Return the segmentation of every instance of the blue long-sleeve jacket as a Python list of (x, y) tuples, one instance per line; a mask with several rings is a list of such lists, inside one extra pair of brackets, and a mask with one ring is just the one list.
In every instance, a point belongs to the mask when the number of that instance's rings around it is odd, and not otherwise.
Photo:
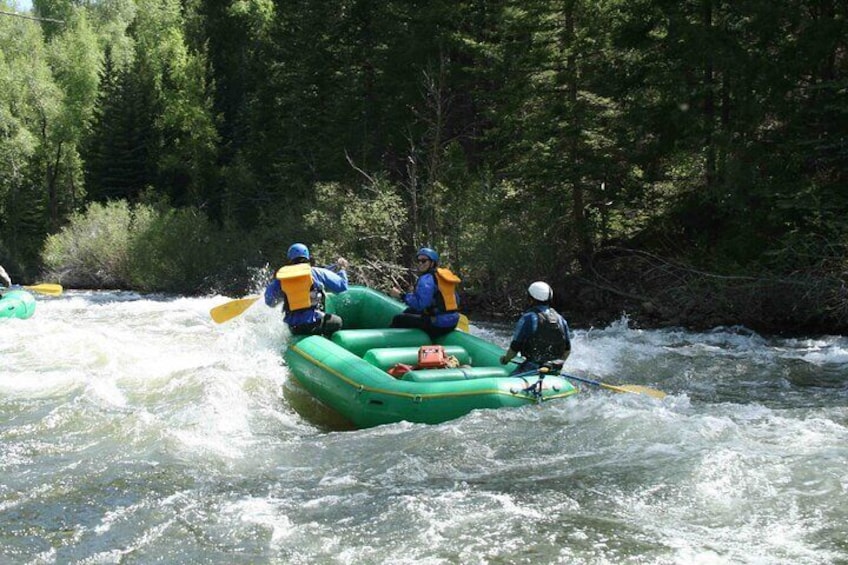
[[(415, 291), (411, 293), (406, 293), (403, 297), (403, 301), (409, 308), (412, 313), (423, 314), (437, 305), (438, 297), (438, 286), (433, 272), (427, 272), (420, 276), (417, 281)], [(442, 312), (432, 317), (432, 324), (436, 327), (455, 327), (459, 320), (459, 312), (446, 313)]]
[[(311, 267), (313, 283), (328, 291), (335, 293), (341, 293), (348, 290), (348, 281), (346, 271), (342, 269), (336, 273), (328, 269), (320, 267)], [(314, 307), (292, 312), (286, 312), (284, 322), (290, 326), (314, 323), (321, 319), (321, 313)], [(266, 286), (264, 296), (266, 305), (273, 307), (286, 299), (279, 280), (274, 279)]]

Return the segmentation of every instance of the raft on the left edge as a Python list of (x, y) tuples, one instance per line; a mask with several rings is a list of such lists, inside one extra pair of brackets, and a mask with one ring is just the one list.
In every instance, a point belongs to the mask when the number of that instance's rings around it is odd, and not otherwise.
[(24, 290), (12, 288), (1, 290), (2, 296), (0, 299), (0, 318), (15, 318), (26, 319), (30, 317), (35, 313), (36, 301), (32, 294)]
[[(367, 287), (352, 286), (346, 293), (327, 296), (327, 311), (342, 316), (345, 327), (328, 339), (322, 336), (292, 337), (284, 356), (293, 375), (311, 394), (360, 429), (400, 421), (434, 424), (458, 418), (474, 410), (524, 406), (572, 396), (578, 391), (568, 380), (557, 375), (543, 375), (536, 372), (510, 377), (510, 369), (499, 363), (505, 349), (478, 337), (456, 330), (432, 342), (422, 330), (389, 328), (392, 317), (405, 309), (403, 304)], [(461, 365), (453, 368), (413, 369), (396, 378), (387, 371), (399, 364), (416, 364), (421, 346), (439, 345)]]

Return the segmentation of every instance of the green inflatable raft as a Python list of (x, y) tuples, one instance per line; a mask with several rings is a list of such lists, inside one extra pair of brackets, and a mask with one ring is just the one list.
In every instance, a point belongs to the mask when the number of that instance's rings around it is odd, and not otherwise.
[[(402, 421), (433, 424), (458, 418), (473, 410), (524, 406), (572, 396), (578, 391), (569, 381), (559, 375), (531, 373), (510, 377), (510, 368), (499, 364), (504, 348), (465, 332), (455, 331), (436, 340), (457, 367), (417, 369), (419, 347), (433, 344), (425, 332), (415, 329), (389, 329), (392, 317), (405, 309), (403, 304), (370, 288), (353, 286), (346, 293), (327, 296), (327, 311), (342, 316), (345, 326), (329, 339), (322, 336), (293, 337), (284, 355), (287, 365), (298, 382), (317, 399), (337, 412), (356, 427), (363, 428)], [(388, 372), (400, 364), (414, 367), (396, 378)]]
[(16, 318), (25, 319), (30, 317), (34, 314), (36, 303), (35, 299), (31, 293), (13, 287), (9, 289), (0, 289), (0, 318)]

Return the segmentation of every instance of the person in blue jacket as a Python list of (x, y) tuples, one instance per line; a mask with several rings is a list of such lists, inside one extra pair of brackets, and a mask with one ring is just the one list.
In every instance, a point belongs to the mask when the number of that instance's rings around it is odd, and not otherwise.
[(266, 305), (273, 307), (284, 301), (284, 321), (294, 335), (307, 335), (319, 334), (328, 336), (342, 328), (343, 320), (337, 315), (324, 312), (325, 292), (342, 293), (348, 289), (348, 281), (346, 271), (349, 262), (341, 256), (337, 261), (338, 271), (334, 273), (331, 269), (312, 266), (311, 256), (308, 247), (300, 242), (289, 246), (287, 253), (288, 264), (277, 271), (276, 278), (266, 286), (264, 296)]
[(525, 359), (515, 370), (514, 374), (535, 370), (547, 362), (555, 360), (565, 361), (571, 353), (571, 345), (567, 321), (555, 310), (550, 306), (553, 296), (553, 291), (549, 285), (541, 280), (531, 284), (528, 289), (528, 295), (531, 305), (522, 315), (516, 324), (509, 348), (500, 360), (503, 365), (508, 364), (519, 352)]
[(439, 267), (439, 255), (433, 248), (423, 247), (416, 254), (418, 278), (413, 292), (404, 293), (395, 286), (389, 291), (393, 297), (400, 299), (407, 305), (407, 309), (393, 318), (391, 328), (417, 328), (426, 331), (432, 339), (453, 331), (459, 321), (459, 299), (455, 289), (460, 280), (447, 269)]

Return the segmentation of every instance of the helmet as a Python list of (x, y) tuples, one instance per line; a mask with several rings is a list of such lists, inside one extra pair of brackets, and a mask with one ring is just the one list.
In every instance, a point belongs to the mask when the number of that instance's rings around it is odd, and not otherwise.
[(553, 291), (549, 285), (542, 281), (537, 281), (528, 286), (528, 294), (535, 300), (542, 302), (549, 302), (553, 297)]
[(426, 247), (422, 247), (417, 251), (417, 256), (425, 256), (429, 259), (434, 262), (438, 262), (439, 258), (439, 255), (434, 249)]
[(288, 248), (287, 257), (289, 261), (299, 258), (303, 258), (310, 259), (310, 254), (309, 250), (305, 244), (299, 243), (295, 243)]

